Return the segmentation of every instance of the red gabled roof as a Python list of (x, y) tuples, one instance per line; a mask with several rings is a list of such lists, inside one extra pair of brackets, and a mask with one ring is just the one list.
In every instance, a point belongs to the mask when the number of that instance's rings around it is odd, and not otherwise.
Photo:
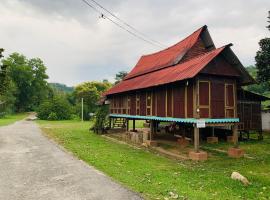
[(156, 53), (151, 54), (142, 56), (136, 65), (132, 70), (125, 78), (126, 79), (127, 79), (147, 73), (169, 66), (179, 63), (181, 59), (192, 46), (198, 41), (199, 37), (202, 32), (206, 27), (207, 26), (204, 26), (199, 29), (183, 40), (176, 44), (168, 48), (163, 50)]
[[(108, 95), (146, 88), (162, 85), (195, 77), (207, 64), (222, 52), (226, 59), (231, 62), (230, 64), (237, 68), (237, 70), (241, 73), (240, 80), (242, 85), (247, 84), (254, 83), (254, 79), (249, 74), (230, 48), (225, 47), (230, 46), (232, 44), (216, 49), (206, 26), (204, 26), (177, 44), (162, 51), (149, 55), (141, 57), (138, 63), (126, 77), (123, 81), (116, 85), (103, 95)], [(203, 42), (203, 46), (208, 51), (198, 51), (196, 44), (200, 38)], [(182, 57), (187, 54), (187, 52), (192, 52), (187, 60)], [(226, 48), (226, 51), (222, 50)]]
[(219, 48), (187, 61), (173, 66), (162, 69), (149, 73), (125, 80), (116, 85), (104, 94), (109, 95), (123, 92), (151, 87), (170, 83), (195, 77), (205, 66), (226, 48), (226, 46)]

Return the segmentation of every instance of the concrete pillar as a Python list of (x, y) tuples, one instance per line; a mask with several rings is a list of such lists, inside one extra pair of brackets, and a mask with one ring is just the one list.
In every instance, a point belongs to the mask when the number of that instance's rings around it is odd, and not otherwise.
[(238, 137), (238, 125), (236, 124), (235, 123), (232, 127), (233, 135), (233, 139), (234, 147), (228, 149), (228, 156), (235, 158), (239, 158), (244, 156), (244, 150), (243, 150), (239, 148)]

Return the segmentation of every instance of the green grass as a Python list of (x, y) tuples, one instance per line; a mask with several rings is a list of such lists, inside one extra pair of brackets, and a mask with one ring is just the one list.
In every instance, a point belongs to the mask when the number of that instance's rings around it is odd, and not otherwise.
[[(143, 124), (147, 121), (143, 120), (136, 120), (135, 123), (135, 127), (138, 128), (144, 128), (144, 125)], [(133, 120), (129, 120), (129, 128), (131, 129), (133, 126)]]
[(0, 126), (5, 126), (13, 123), (20, 120), (25, 119), (23, 118), (27, 117), (28, 114), (26, 113), (17, 113), (19, 114), (7, 115), (2, 118), (0, 118)]
[[(228, 158), (225, 154), (212, 152), (209, 160), (205, 162), (179, 161), (174, 160), (163, 157), (143, 149), (133, 148), (125, 144), (115, 143), (88, 131), (90, 124), (86, 122), (66, 121), (55, 122), (39, 121), (38, 122), (47, 136), (55, 140), (79, 158), (83, 160), (129, 188), (140, 193), (147, 199), (163, 199), (169, 197), (169, 193), (172, 192), (179, 195), (179, 199), (231, 199), (270, 199), (270, 139), (268, 136), (263, 142), (253, 141), (240, 144), (253, 159), (244, 158), (238, 159)], [(238, 171), (249, 179), (252, 184), (246, 187), (239, 182), (229, 178), (233, 171)], [(226, 144), (216, 145), (215, 148), (227, 148)]]

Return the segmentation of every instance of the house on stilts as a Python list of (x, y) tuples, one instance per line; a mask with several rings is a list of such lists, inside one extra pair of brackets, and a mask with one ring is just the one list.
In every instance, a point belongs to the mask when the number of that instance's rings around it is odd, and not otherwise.
[(231, 49), (231, 44), (216, 48), (208, 31), (207, 26), (203, 26), (177, 44), (156, 53), (142, 56), (136, 65), (124, 79), (105, 93), (105, 97), (110, 107), (110, 117), (112, 120), (121, 119), (125, 122), (127, 130), (129, 127), (128, 120), (148, 120), (150, 124), (150, 133), (148, 137), (150, 144), (155, 140), (154, 136), (159, 122), (171, 122), (177, 124), (182, 127), (192, 130), (192, 136), (194, 143), (194, 150), (188, 154), (193, 159), (198, 160), (207, 158), (207, 153), (199, 150), (200, 130), (206, 127), (231, 127), (234, 146), (228, 150), (229, 155), (235, 157), (243, 156), (243, 152), (238, 146), (238, 126), (239, 122), (238, 109), (238, 94), (242, 86), (255, 83), (255, 82), (243, 66)]

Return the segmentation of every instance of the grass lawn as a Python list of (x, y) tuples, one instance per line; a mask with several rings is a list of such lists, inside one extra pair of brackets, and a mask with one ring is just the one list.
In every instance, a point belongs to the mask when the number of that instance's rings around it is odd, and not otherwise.
[[(190, 161), (175, 161), (142, 149), (134, 148), (124, 144), (115, 143), (88, 131), (90, 124), (89, 122), (67, 121), (54, 122), (44, 121), (38, 121), (45, 134), (59, 143), (79, 158), (93, 166), (129, 188), (140, 193), (147, 199), (170, 199), (170, 195), (177, 194), (179, 199), (244, 199), (270, 199), (270, 137), (265, 138), (265, 140), (260, 142), (256, 141), (245, 142), (240, 144), (253, 159), (244, 158), (238, 159), (228, 158), (224, 153), (219, 153), (211, 152), (212, 155), (208, 161), (199, 163)], [(238, 171), (249, 179), (252, 185), (245, 187), (240, 182), (229, 179), (232, 171)], [(215, 148), (227, 148), (226, 144), (212, 146)]]
[(11, 124), (15, 122), (23, 119), (29, 115), (26, 113), (17, 113), (19, 114), (7, 115), (2, 118), (0, 118), (0, 126), (5, 126)]

